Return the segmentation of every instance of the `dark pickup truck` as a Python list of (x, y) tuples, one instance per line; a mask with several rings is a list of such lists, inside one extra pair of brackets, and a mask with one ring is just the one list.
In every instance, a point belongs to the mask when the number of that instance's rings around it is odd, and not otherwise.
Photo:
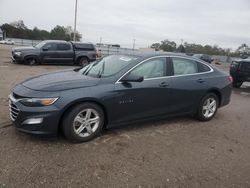
[(82, 66), (89, 64), (89, 62), (95, 61), (98, 55), (98, 54), (94, 45), (90, 43), (70, 42), (63, 41), (57, 40), (46, 40), (41, 42), (35, 46), (27, 47), (17, 47), (12, 49), (12, 59), (14, 62), (23, 63), (31, 65), (40, 64), (53, 64), (58, 63), (63, 64), (65, 63), (78, 64)]
[(239, 60), (236, 60), (231, 63), (230, 70), (230, 75), (232, 76), (233, 80), (233, 86), (237, 88), (239, 88), (242, 84), (244, 82), (250, 82), (250, 59), (243, 59)]

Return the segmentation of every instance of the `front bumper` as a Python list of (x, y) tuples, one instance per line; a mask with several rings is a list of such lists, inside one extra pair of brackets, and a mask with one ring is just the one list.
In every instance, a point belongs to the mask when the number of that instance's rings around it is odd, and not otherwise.
[(57, 135), (60, 113), (56, 106), (53, 105), (45, 107), (27, 107), (23, 105), (16, 99), (11, 95), (9, 97), (9, 102), (10, 118), (12, 121), (17, 130), (28, 133), (39, 135)]

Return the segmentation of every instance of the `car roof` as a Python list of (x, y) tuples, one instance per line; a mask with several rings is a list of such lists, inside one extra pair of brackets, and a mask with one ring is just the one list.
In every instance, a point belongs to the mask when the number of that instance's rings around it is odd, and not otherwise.
[(52, 42), (63, 43), (67, 43), (67, 41), (61, 40), (44, 40), (44, 42)]
[(246, 58), (248, 59), (240, 59), (234, 60), (232, 61), (239, 62), (250, 62), (250, 58)]
[(76, 41), (70, 41), (74, 44), (89, 44), (93, 45), (93, 43), (89, 42), (82, 42), (78, 41), (74, 42)]
[(192, 57), (185, 54), (170, 52), (133, 52), (135, 53), (127, 54), (117, 54), (119, 55), (130, 56), (134, 56), (136, 57), (145, 59), (153, 57), (162, 56), (174, 56), (185, 57), (192, 58)]

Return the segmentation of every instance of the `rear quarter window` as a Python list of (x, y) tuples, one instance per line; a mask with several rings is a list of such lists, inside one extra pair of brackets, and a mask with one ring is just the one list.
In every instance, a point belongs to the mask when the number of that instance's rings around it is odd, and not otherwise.
[(199, 73), (200, 72), (209, 72), (211, 69), (206, 65), (202, 63), (197, 62), (198, 66)]

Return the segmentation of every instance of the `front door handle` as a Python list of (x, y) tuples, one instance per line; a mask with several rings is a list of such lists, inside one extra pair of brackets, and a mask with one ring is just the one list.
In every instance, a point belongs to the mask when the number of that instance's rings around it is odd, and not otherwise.
[(169, 86), (169, 84), (165, 82), (163, 82), (158, 85), (161, 87), (165, 87)]
[(200, 79), (197, 80), (198, 83), (204, 83), (206, 81), (204, 80), (200, 78)]

